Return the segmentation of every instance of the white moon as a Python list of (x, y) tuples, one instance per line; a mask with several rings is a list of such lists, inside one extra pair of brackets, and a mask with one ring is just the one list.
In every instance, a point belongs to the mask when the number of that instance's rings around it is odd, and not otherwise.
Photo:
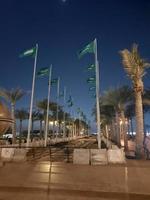
[(68, 0), (62, 0), (63, 4), (64, 3)]

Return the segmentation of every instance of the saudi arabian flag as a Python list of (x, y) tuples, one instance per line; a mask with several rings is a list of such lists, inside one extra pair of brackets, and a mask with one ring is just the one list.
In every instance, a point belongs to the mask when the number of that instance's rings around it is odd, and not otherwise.
[(56, 78), (52, 80), (51, 83), (53, 85), (57, 84), (58, 82), (58, 78)]
[(35, 57), (36, 49), (36, 47), (33, 47), (33, 48), (25, 51), (19, 56), (20, 58), (28, 56), (32, 56)]
[(37, 72), (37, 77), (41, 77), (49, 75), (49, 68), (42, 68), (38, 71), (40, 72)]
[(88, 53), (95, 53), (95, 42), (94, 41), (92, 42), (87, 45), (80, 51), (79, 50), (78, 57), (80, 58), (84, 55)]
[(96, 83), (96, 78), (95, 77), (91, 77), (87, 79), (87, 83)]
[(96, 68), (94, 64), (92, 64), (88, 66), (87, 70), (90, 71), (97, 69)]

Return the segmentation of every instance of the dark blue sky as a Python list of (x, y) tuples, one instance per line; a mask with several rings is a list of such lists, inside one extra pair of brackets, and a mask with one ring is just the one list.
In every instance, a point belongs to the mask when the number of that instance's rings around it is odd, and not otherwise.
[[(100, 84), (101, 92), (112, 86), (117, 86), (131, 83), (127, 78), (122, 66), (120, 57), (118, 51), (130, 47), (135, 42), (139, 44), (140, 51), (142, 56), (150, 60), (150, 1), (146, 0), (95, 0), (68, 0), (64, 3), (60, 0), (29, 0), (0, 0), (0, 67), (1, 71), (0, 76), (0, 86), (10, 89), (19, 86), (25, 90), (31, 90), (31, 86), (33, 67), (33, 58), (27, 58), (21, 59), (17, 56), (23, 51), (32, 47), (37, 43), (39, 44), (38, 68), (49, 66), (52, 62), (53, 66), (53, 77), (61, 76), (61, 87), (66, 86), (74, 98), (75, 108), (80, 106), (84, 112), (90, 116), (92, 106), (94, 105), (94, 99), (91, 99), (88, 93), (88, 86), (86, 82), (88, 74), (85, 70), (87, 65), (91, 63), (93, 59), (92, 55), (86, 55), (83, 59), (78, 60), (76, 52), (82, 48), (86, 44), (91, 41), (96, 37), (98, 40), (98, 56), (100, 64)], [(46, 97), (47, 93), (47, 79), (36, 80), (35, 101)], [(29, 96), (18, 102), (17, 107), (28, 107), (30, 102)], [(150, 82), (149, 79), (150, 77), (149, 72), (145, 78), (145, 85), (149, 86)], [(53, 88), (52, 93), (53, 99), (56, 92)]]

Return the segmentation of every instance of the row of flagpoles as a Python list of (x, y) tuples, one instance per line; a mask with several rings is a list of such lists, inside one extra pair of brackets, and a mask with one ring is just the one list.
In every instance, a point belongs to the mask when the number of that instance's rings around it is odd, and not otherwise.
[[(97, 124), (97, 132), (98, 144), (98, 148), (101, 148), (100, 129), (100, 116), (99, 97), (99, 66), (97, 54), (97, 40), (95, 39), (94, 41), (90, 43), (86, 46), (79, 52), (79, 58), (80, 58), (87, 53), (94, 53), (95, 64), (92, 64), (89, 69), (94, 69), (95, 73), (94, 77), (92, 77), (88, 78), (87, 82), (91, 83), (95, 83), (95, 86), (90, 88), (95, 88), (96, 96), (95, 94), (96, 100), (96, 104)], [(37, 74), (39, 76), (43, 76), (48, 75), (48, 83), (47, 110), (46, 118), (45, 135), (44, 144), (46, 147), (47, 143), (48, 132), (49, 114), (49, 107), (50, 99), (51, 85), (57, 83), (57, 105), (56, 120), (58, 123), (58, 112), (59, 106), (60, 86), (60, 76), (56, 79), (52, 79), (52, 65), (48, 68), (42, 68)], [(38, 51), (38, 44), (35, 44), (37, 45), (33, 48), (24, 52), (24, 53), (20, 55), (20, 57), (31, 56), (35, 57), (34, 58), (34, 66), (32, 84), (32, 88), (30, 105), (30, 109), (28, 126), (27, 145), (29, 147), (30, 137), (31, 128), (32, 116), (33, 105), (34, 95), (35, 82), (36, 74)], [(64, 106), (65, 108), (66, 98), (66, 87), (64, 87), (63, 96)], [(69, 96), (68, 105), (71, 108), (73, 105), (73, 101), (71, 96)], [(78, 107), (79, 121), (80, 124), (80, 116), (84, 114), (83, 113)], [(64, 127), (63, 134), (65, 134), (65, 111), (64, 114), (63, 118), (64, 122)], [(57, 125), (57, 129), (56, 138), (58, 135), (58, 127)]]
[(88, 70), (93, 70), (95, 72), (93, 77), (89, 77), (87, 80), (87, 81), (89, 84), (93, 84), (91, 88), (88, 90), (93, 91), (93, 89), (95, 89), (95, 93), (94, 97), (96, 97), (96, 111), (97, 127), (97, 136), (98, 144), (98, 148), (101, 148), (101, 140), (100, 131), (101, 133), (100, 124), (100, 111), (99, 96), (100, 98), (99, 85), (100, 81), (99, 80), (99, 67), (98, 56), (97, 43), (97, 39), (96, 39), (84, 47), (84, 49), (82, 49), (79, 53), (79, 58), (80, 58), (84, 55), (88, 53), (90, 53), (94, 54), (94, 60), (95, 64), (91, 64), (88, 68)]

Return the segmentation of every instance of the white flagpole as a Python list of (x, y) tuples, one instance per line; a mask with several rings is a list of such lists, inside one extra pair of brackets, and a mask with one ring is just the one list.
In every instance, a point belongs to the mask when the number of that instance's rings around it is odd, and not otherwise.
[(44, 145), (46, 148), (47, 144), (47, 140), (48, 132), (49, 118), (49, 106), (50, 98), (51, 84), (52, 69), (52, 64), (49, 69), (49, 75), (48, 90), (48, 96), (47, 100), (48, 98), (47, 103), (47, 110), (46, 121), (45, 136)]
[(71, 137), (72, 131), (71, 126), (71, 122), (72, 118), (71, 120), (72, 114), (72, 108), (70, 106), (70, 114), (69, 127), (69, 140)]
[(73, 128), (72, 133), (73, 139), (75, 135), (74, 125), (75, 119), (74, 121), (75, 116), (74, 115), (74, 111), (72, 112), (73, 116), (73, 126), (72, 124)]
[(77, 131), (79, 131), (78, 135), (80, 136), (80, 124), (81, 126), (80, 119), (81, 115), (80, 111), (78, 115), (79, 125), (79, 130)]
[(27, 143), (27, 148), (29, 146), (30, 138), (31, 125), (32, 121), (32, 111), (33, 105), (34, 91), (35, 84), (36, 70), (37, 62), (38, 48), (38, 44), (36, 44), (36, 50), (35, 54), (34, 67), (33, 75), (32, 86), (32, 91), (31, 95), (30, 110), (29, 117), (28, 128)]
[(60, 91), (60, 77), (58, 77), (57, 88), (57, 110), (56, 117), (57, 129), (56, 138), (58, 135), (58, 130), (59, 130), (58, 125), (59, 121), (58, 123), (59, 118), (58, 114), (59, 110), (58, 112), (59, 105), (59, 101)]
[(99, 97), (99, 66), (97, 54), (97, 39), (94, 40), (95, 46), (95, 58), (96, 74), (96, 101), (97, 117), (97, 134), (98, 144), (98, 148), (101, 149), (101, 137), (100, 133), (101, 135), (100, 122), (100, 112)]
[(66, 100), (66, 87), (64, 87), (64, 108), (63, 119), (64, 123), (63, 132), (63, 136), (65, 139), (66, 133), (66, 116), (65, 112)]

